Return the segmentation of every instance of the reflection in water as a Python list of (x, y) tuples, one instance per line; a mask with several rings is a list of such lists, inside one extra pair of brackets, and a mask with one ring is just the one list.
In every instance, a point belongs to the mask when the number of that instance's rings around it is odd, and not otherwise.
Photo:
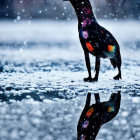
[(100, 129), (103, 124), (108, 122), (112, 120), (118, 113), (120, 106), (121, 97), (121, 93), (119, 92), (117, 93), (113, 93), (110, 98), (109, 101), (104, 102), (100, 102), (100, 98), (99, 94), (94, 94), (96, 102), (96, 103), (90, 106), (91, 95), (92, 94), (88, 93), (86, 103), (82, 113), (79, 120), (77, 128), (78, 140), (94, 140), (96, 137)]

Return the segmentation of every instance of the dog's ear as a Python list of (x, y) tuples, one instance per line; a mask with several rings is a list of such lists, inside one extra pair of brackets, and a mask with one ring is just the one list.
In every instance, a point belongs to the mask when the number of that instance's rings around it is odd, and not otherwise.
[(86, 101), (85, 108), (90, 106), (91, 97), (91, 93), (88, 93), (87, 96)]
[(101, 103), (100, 102), (100, 98), (99, 93), (96, 93), (94, 94), (96, 103), (97, 104)]

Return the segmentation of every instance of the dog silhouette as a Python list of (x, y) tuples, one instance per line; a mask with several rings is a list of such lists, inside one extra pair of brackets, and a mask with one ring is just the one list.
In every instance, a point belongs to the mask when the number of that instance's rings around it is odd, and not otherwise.
[(88, 93), (86, 103), (79, 120), (77, 127), (77, 140), (95, 140), (96, 137), (102, 125), (112, 120), (118, 113), (120, 106), (121, 96), (120, 92), (116, 93), (113, 93), (110, 98), (109, 101), (104, 102), (100, 102), (100, 99), (99, 94), (94, 94), (95, 96), (96, 103), (92, 105), (90, 105), (91, 95), (92, 94)]
[[(96, 20), (92, 10), (92, 8), (89, 0), (65, 0), (63, 1), (68, 1), (71, 3), (75, 10), (78, 20), (78, 26), (79, 36), (82, 47), (84, 51), (86, 65), (88, 72), (88, 78), (84, 78), (84, 81), (88, 81), (90, 82), (94, 81), (98, 81), (99, 72), (100, 68), (100, 58), (109, 58), (114, 68), (118, 67), (118, 74), (113, 78), (116, 80), (122, 79), (121, 78), (121, 57), (119, 45), (118, 43), (112, 34), (107, 30), (104, 27), (100, 26)], [(89, 54), (91, 54), (95, 56), (96, 57), (95, 64), (95, 76), (93, 79), (91, 73), (91, 68)]]

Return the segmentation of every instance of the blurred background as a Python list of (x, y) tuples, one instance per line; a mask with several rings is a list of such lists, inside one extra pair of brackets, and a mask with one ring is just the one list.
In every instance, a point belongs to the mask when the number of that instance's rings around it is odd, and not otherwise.
[[(57, 20), (58, 19), (70, 20), (76, 17), (73, 9), (69, 2), (63, 2), (63, 0), (0, 0), (0, 18), (3, 19), (18, 19), (16, 20), (25, 19), (36, 19), (40, 18), (55, 19)], [(91, 0), (95, 14), (98, 18), (117, 19), (140, 19), (140, 0)]]
[[(140, 140), (140, 60), (140, 0), (91, 0), (94, 12), (100, 25), (101, 25), (110, 31), (116, 38), (120, 45), (122, 60), (122, 75), (123, 79), (119, 81), (114, 81), (113, 78), (117, 73), (117, 69), (114, 70), (108, 59), (101, 60), (101, 65), (99, 81), (98, 83), (84, 83), (82, 78), (87, 77), (87, 70), (85, 64), (83, 51), (79, 40), (77, 28), (77, 19), (73, 8), (69, 2), (63, 2), (63, 0), (0, 0), (0, 140), (77, 140), (77, 131), (76, 129), (79, 118), (85, 104), (86, 95), (88, 92), (93, 93), (99, 93), (102, 101), (107, 101), (112, 93), (122, 92), (122, 97), (120, 110), (117, 117), (102, 127), (98, 135), (97, 140)], [(95, 59), (91, 57), (92, 74), (94, 75), (94, 69)], [(93, 98), (91, 103), (95, 103)]]

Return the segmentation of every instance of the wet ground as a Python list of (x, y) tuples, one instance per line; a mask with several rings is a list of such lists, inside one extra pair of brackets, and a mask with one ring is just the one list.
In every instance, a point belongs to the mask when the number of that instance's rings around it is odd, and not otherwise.
[[(122, 75), (123, 79), (119, 81), (114, 81), (113, 78), (117, 73), (113, 68), (108, 60), (101, 60), (101, 69), (98, 83), (84, 83), (82, 78), (87, 77), (87, 71), (85, 65), (83, 52), (78, 40), (77, 25), (75, 21), (71, 22), (39, 21), (26, 21), (17, 23), (10, 21), (4, 21), (0, 23), (1, 36), (0, 37), (0, 140), (48, 140), (76, 140), (76, 128), (78, 120), (85, 103), (86, 95), (88, 92), (95, 93), (99, 93), (102, 101), (108, 100), (111, 94), (120, 91), (122, 97), (120, 110), (116, 118), (102, 127), (97, 137), (97, 140), (116, 140), (120, 139), (125, 140), (140, 140), (140, 134), (140, 77), (140, 28), (139, 30), (140, 23), (136, 21), (119, 21), (115, 22), (111, 21), (100, 21), (102, 25), (108, 28), (116, 37), (120, 44), (123, 63), (122, 66)], [(91, 56), (92, 68), (94, 74), (94, 57)], [(93, 97), (92, 103), (95, 102)]]

